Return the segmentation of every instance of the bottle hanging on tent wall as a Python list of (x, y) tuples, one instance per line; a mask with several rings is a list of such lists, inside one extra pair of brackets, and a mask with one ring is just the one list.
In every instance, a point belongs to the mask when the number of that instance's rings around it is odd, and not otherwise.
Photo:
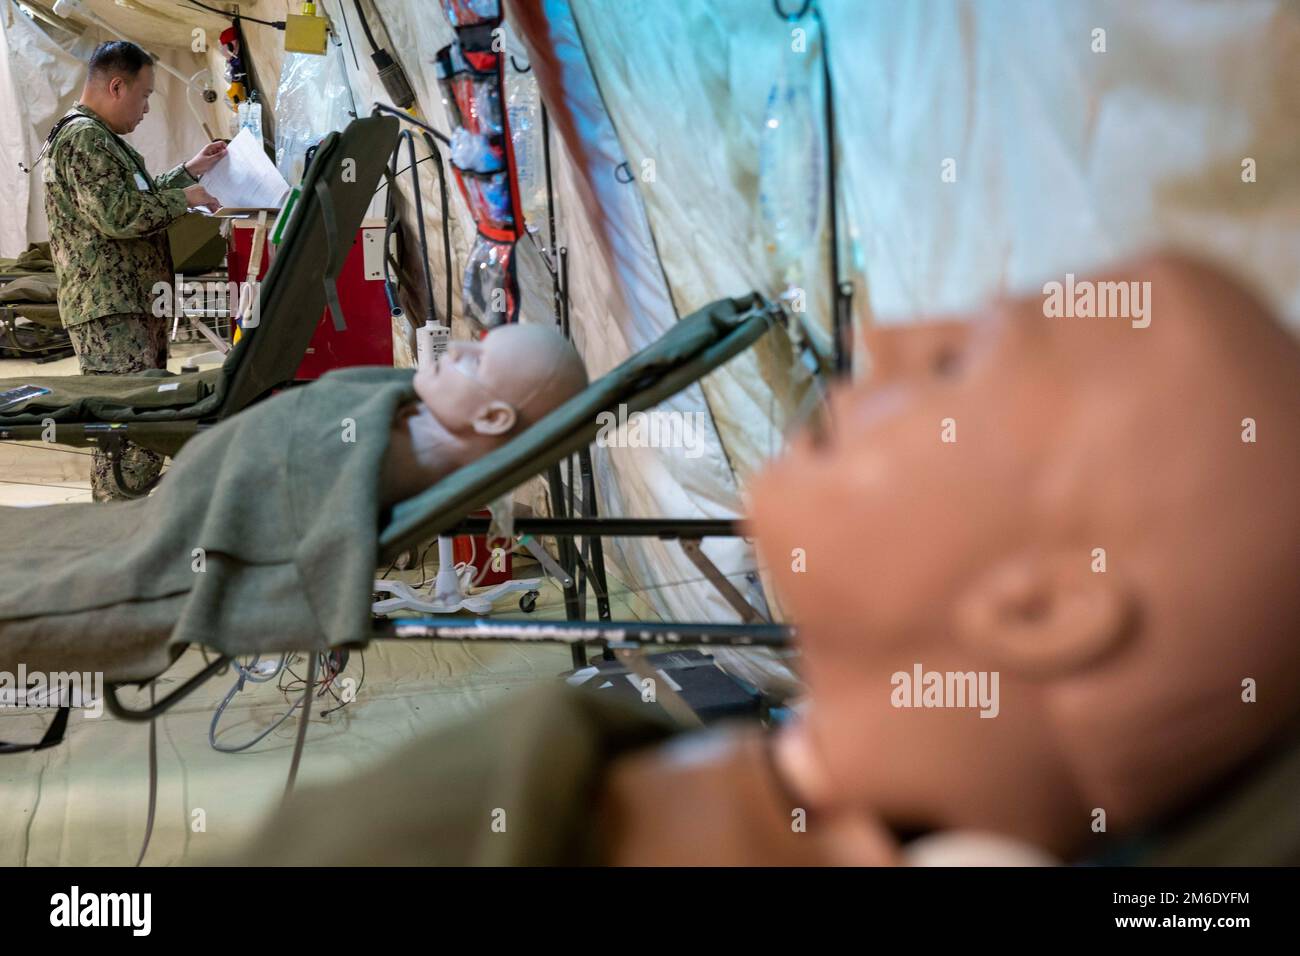
[(803, 260), (817, 238), (823, 200), (824, 145), (822, 124), (814, 106), (813, 83), (818, 56), (804, 28), (792, 26), (784, 42), (777, 77), (769, 92), (759, 142), (759, 191), (766, 252), (786, 296), (802, 286)]
[(540, 99), (535, 77), (530, 73), (507, 73), (507, 109), (521, 202), (525, 223), (535, 226), (544, 222), (546, 214), (545, 180)]

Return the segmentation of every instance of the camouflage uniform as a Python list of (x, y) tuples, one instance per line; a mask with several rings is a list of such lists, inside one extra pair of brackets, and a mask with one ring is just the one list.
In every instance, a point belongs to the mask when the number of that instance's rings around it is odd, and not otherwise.
[[(187, 211), (183, 188), (197, 182), (182, 165), (153, 180), (140, 154), (107, 128), (91, 109), (78, 104), (73, 118), (54, 136), (43, 171), (51, 253), (59, 283), (58, 301), (62, 322), (69, 332), (83, 374), (121, 374), (166, 366), (166, 319), (154, 316), (155, 283), (171, 283), (173, 271), (166, 228)], [(129, 444), (124, 455), (124, 477), (133, 485), (146, 483), (161, 467), (160, 457)], [(120, 497), (106, 453), (94, 451), (92, 487), (96, 501)]]
[[(147, 313), (127, 313), (106, 316), (71, 326), (67, 329), (84, 375), (127, 374), (166, 366), (168, 319)], [(123, 445), (122, 474), (129, 488), (142, 488), (160, 473), (164, 458), (160, 455), (128, 442)], [(112, 473), (111, 461), (105, 451), (97, 448), (92, 451), (91, 483), (93, 500), (105, 501), (127, 497), (121, 494)]]

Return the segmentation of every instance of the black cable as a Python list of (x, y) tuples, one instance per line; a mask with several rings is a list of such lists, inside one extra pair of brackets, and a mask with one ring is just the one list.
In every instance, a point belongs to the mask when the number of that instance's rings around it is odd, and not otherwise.
[(822, 48), (822, 61), (824, 85), (824, 116), (827, 144), (826, 169), (828, 184), (831, 305), (833, 310), (831, 318), (835, 337), (834, 348), (834, 367), (837, 375), (844, 376), (851, 372), (852, 343), (844, 340), (849, 337), (849, 318), (841, 301), (844, 289), (840, 279), (838, 208), (836, 169), (836, 146), (833, 92), (828, 32), (817, 4), (809, 2), (800, 13), (800, 17), (810, 6), (813, 16), (818, 26)]
[(413, 125), (431, 134), (438, 140), (447, 145), (451, 145), (451, 137), (427, 123), (418, 119), (406, 112), (388, 104), (377, 101), (372, 105), (373, 111), (395, 116), (400, 120)]
[(373, 35), (361, 6), (360, 0), (354, 0), (356, 11), (364, 33), (372, 49), (373, 54), (379, 52), (380, 48)]
[[(150, 843), (155, 824), (158, 782), (157, 739), (157, 717), (149, 721), (149, 791), (146, 830), (139, 856), (135, 864), (137, 868), (141, 866)], [(155, 704), (155, 681), (149, 684), (151, 709)]]
[[(242, 14), (237, 14), (238, 19), (246, 20), (271, 27), (280, 30), (285, 30), (286, 26), (286, 21), (268, 21), (249, 16)], [(196, 0), (187, 0), (188, 3), (194, 6), (205, 10), (230, 20), (232, 15), (219, 9), (204, 4)]]
[(351, 36), (345, 9), (340, 6), (339, 14), (344, 24), (346, 37), (354, 62), (354, 66), (359, 73), (360, 71), (359, 62)]
[(296, 780), (303, 750), (311, 711), (311, 706), (317, 667), (317, 652), (312, 652), (308, 658), (308, 668), (299, 727), (283, 798), (286, 802), (292, 793)]
[[(427, 316), (430, 321), (437, 322), (436, 305), (434, 298), (431, 274), (428, 262), (428, 249), (422, 205), (418, 165), (413, 131), (404, 128), (399, 134), (399, 150), (401, 140), (406, 140), (410, 162), (408, 168), (412, 171), (414, 183), (414, 203), (421, 264), (426, 292)], [(447, 322), (450, 324), (450, 315)]]
[(446, 301), (446, 323), (450, 328), (453, 305), (452, 284), (452, 265), (449, 226), (449, 203), (446, 170), (442, 162), (441, 154), (431, 134), (427, 131), (423, 131), (423, 137), (432, 157), (436, 157), (438, 161), (442, 226), (444, 245)]
[[(394, 180), (411, 169), (411, 165), (396, 171), (390, 173)], [(416, 165), (422, 164), (436, 158), (440, 158), (440, 156), (431, 155), (417, 161)], [(378, 185), (372, 195), (377, 195), (378, 192), (388, 186), (387, 179)]]

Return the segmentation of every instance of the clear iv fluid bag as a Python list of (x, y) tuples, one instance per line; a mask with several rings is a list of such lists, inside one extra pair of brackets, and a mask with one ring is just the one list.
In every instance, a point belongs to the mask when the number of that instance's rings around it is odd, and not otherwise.
[(546, 209), (545, 178), (540, 101), (536, 79), (530, 74), (515, 74), (507, 77), (507, 110), (520, 193), (520, 201), (526, 222), (536, 226), (544, 222)]
[(811, 78), (818, 57), (811, 49), (797, 50), (787, 41), (776, 80), (769, 93), (759, 141), (759, 190), (766, 251), (782, 282), (793, 285), (800, 281), (800, 266), (805, 255), (816, 240), (821, 215), (824, 160), (821, 125), (814, 108)]

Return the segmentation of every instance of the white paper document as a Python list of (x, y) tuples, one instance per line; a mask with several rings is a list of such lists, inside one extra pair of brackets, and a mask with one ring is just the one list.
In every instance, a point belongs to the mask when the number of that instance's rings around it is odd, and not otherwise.
[(245, 127), (228, 145), (226, 156), (202, 177), (201, 186), (218, 199), (223, 207), (250, 209), (279, 209), (290, 188), (274, 164), (266, 155), (259, 140)]

